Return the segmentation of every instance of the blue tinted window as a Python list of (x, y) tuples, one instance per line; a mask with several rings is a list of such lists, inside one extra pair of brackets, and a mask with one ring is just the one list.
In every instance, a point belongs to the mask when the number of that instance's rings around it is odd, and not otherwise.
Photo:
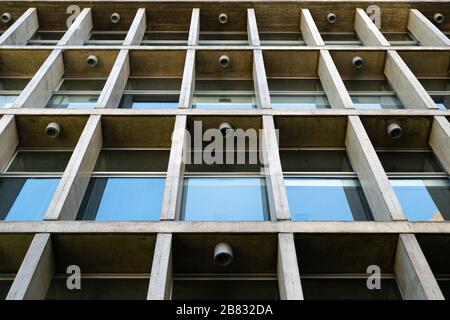
[(357, 180), (353, 179), (332, 179), (310, 178), (286, 178), (285, 183), (288, 197), (292, 220), (313, 221), (345, 221), (372, 220), (371, 214), (365, 198), (362, 189)]
[(404, 108), (400, 100), (395, 96), (382, 96), (378, 95), (370, 96), (366, 96), (350, 95), (355, 108), (358, 109), (402, 109)]
[(92, 178), (79, 211), (77, 219), (86, 220), (95, 220), (99, 221), (106, 220), (159, 220), (165, 184), (165, 178)]
[(19, 95), (0, 95), (0, 108), (4, 108), (12, 106), (12, 105), (18, 96)]
[(450, 182), (446, 179), (392, 179), (391, 183), (398, 198), (403, 208), (405, 214), (410, 221), (426, 221), (431, 220), (435, 221), (450, 220)]
[(187, 178), (184, 183), (182, 210), (182, 216), (184, 220), (199, 221), (254, 221), (267, 220), (269, 216), (267, 200), (267, 194), (264, 180), (260, 178)]
[(49, 101), (46, 106), (46, 108), (57, 108), (78, 109), (89, 109), (95, 107), (98, 99), (98, 95), (72, 95), (54, 94)]
[(22, 221), (31, 220), (42, 220), (46, 212), (51, 201), (60, 179), (58, 178), (0, 178), (0, 220)]
[(249, 109), (256, 108), (256, 104), (255, 100), (253, 96), (195, 96), (193, 100), (193, 108), (202, 109)]

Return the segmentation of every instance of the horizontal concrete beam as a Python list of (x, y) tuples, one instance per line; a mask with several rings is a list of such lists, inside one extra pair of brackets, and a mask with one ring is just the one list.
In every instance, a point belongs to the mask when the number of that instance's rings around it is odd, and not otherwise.
[(32, 37), (34, 33), (38, 30), (39, 26), (37, 10), (36, 8), (30, 8), (21, 15), (19, 19), (14, 22), (0, 37), (0, 45), (26, 45), (28, 40)]

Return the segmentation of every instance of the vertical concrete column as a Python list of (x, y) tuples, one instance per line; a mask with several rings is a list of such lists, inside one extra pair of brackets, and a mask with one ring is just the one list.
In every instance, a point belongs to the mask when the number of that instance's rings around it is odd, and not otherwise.
[(249, 8), (248, 10), (247, 8), (247, 29), (249, 44), (251, 46), (260, 46), (259, 34), (258, 31), (256, 19), (255, 12), (253, 8)]
[(74, 220), (77, 214), (97, 159), (103, 143), (101, 121), (101, 115), (91, 115), (85, 126), (83, 131), (66, 168), (47, 211), (44, 220)]
[(396, 51), (388, 50), (387, 53), (384, 73), (398, 95), (405, 107), (406, 108), (419, 109), (437, 109), (437, 108), (434, 102), (406, 64)]
[(401, 220), (406, 220), (401, 206), (382, 166), (360, 119), (358, 116), (348, 116), (347, 130), (345, 140), (347, 151), (360, 182), (375, 220), (378, 221)]
[(413, 234), (401, 234), (400, 233), (395, 257), (394, 268), (400, 289), (405, 300), (444, 300), (444, 297), (431, 270), (416, 238)]
[(97, 101), (96, 108), (116, 108), (118, 107), (125, 87), (130, 73), (130, 68), (129, 55), (128, 50), (120, 50), (109, 75), (104, 87)]
[(328, 50), (320, 50), (319, 62), (318, 67), (318, 74), (323, 87), (332, 108), (336, 108), (340, 109), (345, 108), (354, 108), (351, 98), (336, 67)]
[(195, 46), (197, 45), (199, 40), (200, 24), (200, 9), (195, 7), (192, 11), (190, 26), (188, 41), (188, 46)]
[(303, 293), (301, 283), (297, 257), (295, 246), (294, 237), (292, 233), (280, 233), (278, 236), (278, 254), (277, 267), (278, 281), (281, 300), (303, 300)]
[(303, 38), (308, 46), (323, 46), (325, 45), (323, 40), (310, 12), (309, 9), (302, 9), (301, 12), (300, 28)]
[(64, 74), (64, 66), (62, 50), (54, 50), (39, 69), (15, 101), (12, 107), (15, 108), (44, 108), (53, 91), (59, 84)]
[(0, 45), (25, 45), (27, 42), (39, 28), (38, 16), (36, 8), (30, 8), (24, 12), (0, 37)]
[(0, 119), (0, 173), (4, 170), (14, 155), (19, 142), (17, 130), (14, 115), (3, 115)]
[(450, 124), (448, 120), (443, 116), (434, 116), (432, 127), (429, 139), (429, 143), (434, 153), (438, 158), (446, 171), (450, 174)]
[(45, 299), (50, 284), (54, 275), (55, 265), (51, 240), (51, 237), (49, 233), (43, 234), (36, 234), (28, 250), (17, 274), (5, 300), (38, 300)]
[(83, 45), (88, 38), (90, 34), (93, 27), (92, 10), (91, 8), (84, 8), (63, 36), (59, 41), (57, 45), (61, 46), (78, 45)]
[(271, 109), (271, 102), (267, 79), (265, 69), (263, 58), (262, 50), (256, 49), (258, 50), (253, 50), (253, 76), (257, 106), (263, 109)]
[(264, 115), (263, 118), (263, 126), (262, 135), (260, 135), (261, 142), (261, 149), (266, 177), (267, 190), (271, 217), (272, 219), (283, 220), (290, 220), (291, 218), (288, 201), (281, 164), (278, 145), (278, 135), (274, 124), (273, 117)]
[(385, 38), (363, 9), (357, 7), (355, 14), (355, 22), (354, 27), (357, 34), (365, 46), (390, 46), (389, 42)]
[(157, 236), (154, 253), (150, 278), (149, 290), (148, 291), (147, 300), (166, 300), (170, 299), (172, 284), (172, 234), (158, 234)]
[(172, 142), (166, 179), (161, 215), (161, 220), (174, 220), (179, 218), (183, 185), (183, 178), (185, 166), (184, 151), (186, 152), (187, 135), (186, 131), (187, 121), (187, 116), (183, 115), (178, 115), (176, 118), (174, 130), (172, 136)]
[(410, 9), (408, 21), (407, 28), (414, 36), (419, 41), (425, 46), (450, 46), (450, 41), (445, 34), (444, 34), (430, 21), (417, 9)]
[(146, 12), (145, 8), (139, 8), (136, 14), (129, 30), (125, 39), (123, 43), (123, 46), (129, 46), (140, 45), (141, 42), (144, 36), (146, 29)]
[(185, 63), (182, 82), (180, 92), (179, 108), (185, 109), (191, 107), (192, 100), (195, 83), (195, 49), (188, 49), (186, 53)]

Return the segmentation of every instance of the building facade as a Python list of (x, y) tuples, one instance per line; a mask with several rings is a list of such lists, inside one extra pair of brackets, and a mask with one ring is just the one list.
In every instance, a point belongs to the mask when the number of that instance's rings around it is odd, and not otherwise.
[(10, 300), (37, 299), (398, 299), (442, 300), (450, 296), (450, 1), (98, 1), (1, 1), (0, 12), (0, 298)]

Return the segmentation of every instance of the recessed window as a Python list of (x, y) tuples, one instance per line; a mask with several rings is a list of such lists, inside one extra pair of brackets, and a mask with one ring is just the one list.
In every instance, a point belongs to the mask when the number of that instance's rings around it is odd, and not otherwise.
[(307, 45), (302, 37), (300, 32), (259, 32), (259, 37), (261, 45), (272, 46), (302, 46)]
[(123, 149), (113, 150), (104, 149), (100, 153), (93, 172), (166, 172), (168, 164), (170, 152), (169, 150), (137, 150), (129, 149), (130, 150)]
[(258, 221), (267, 220), (269, 216), (266, 186), (264, 179), (258, 178), (221, 177), (217, 178), (209, 177), (205, 178), (201, 177), (191, 177), (184, 180), (182, 208), (182, 219), (193, 221)]
[(383, 35), (390, 44), (392, 46), (420, 46), (420, 43), (411, 33), (407, 32), (384, 32)]
[(247, 32), (209, 32), (201, 31), (199, 34), (199, 45), (230, 45), (248, 45), (248, 37)]
[(103, 79), (73, 79), (65, 78), (55, 90), (47, 103), (46, 108), (57, 108), (80, 109), (87, 109), (94, 108), (96, 105), (99, 97), (106, 81)]
[(26, 86), (30, 80), (29, 78), (18, 78), (12, 77), (4, 78), (0, 77), (0, 108), (8, 108), (12, 106), (16, 99), (22, 91)]
[(385, 171), (389, 173), (402, 173), (400, 172), (409, 173), (421, 173), (425, 172), (432, 173), (436, 172), (445, 173), (443, 168), (434, 154), (430, 151), (377, 151), (377, 154), (382, 165)]
[(280, 156), (282, 167), (284, 172), (342, 172), (353, 173), (353, 171), (349, 158), (344, 150), (317, 150), (299, 149), (280, 149)]
[(400, 109), (405, 108), (398, 97), (395, 91), (390, 84), (387, 79), (379, 80), (362, 80), (344, 80), (347, 89), (352, 100), (353, 104), (356, 109)]
[(0, 300), (5, 300), (9, 291), (14, 280), (15, 279), (0, 279)]
[(65, 31), (41, 31), (37, 30), (33, 35), (27, 42), (27, 45), (56, 45), (63, 36), (65, 33)]
[(438, 109), (445, 110), (450, 109), (450, 78), (420, 78), (418, 79), (435, 103)]
[(450, 278), (446, 278), (444, 277), (442, 278), (438, 278), (436, 279), (438, 283), (440, 289), (443, 294), (445, 299), (448, 300), (450, 299)]
[(147, 31), (144, 35), (141, 45), (150, 46), (182, 46), (187, 45), (189, 34), (188, 32), (182, 32), (174, 31), (172, 32), (168, 31), (164, 32), (154, 31)]
[(322, 40), (324, 41), (325, 45), (330, 46), (361, 46), (363, 45), (356, 32), (350, 33), (328, 33), (323, 32), (325, 33), (321, 33)]
[(128, 32), (124, 31), (118, 31), (114, 32), (104, 31), (93, 31), (90, 36), (88, 40), (85, 43), (85, 45), (121, 45), (125, 39)]

